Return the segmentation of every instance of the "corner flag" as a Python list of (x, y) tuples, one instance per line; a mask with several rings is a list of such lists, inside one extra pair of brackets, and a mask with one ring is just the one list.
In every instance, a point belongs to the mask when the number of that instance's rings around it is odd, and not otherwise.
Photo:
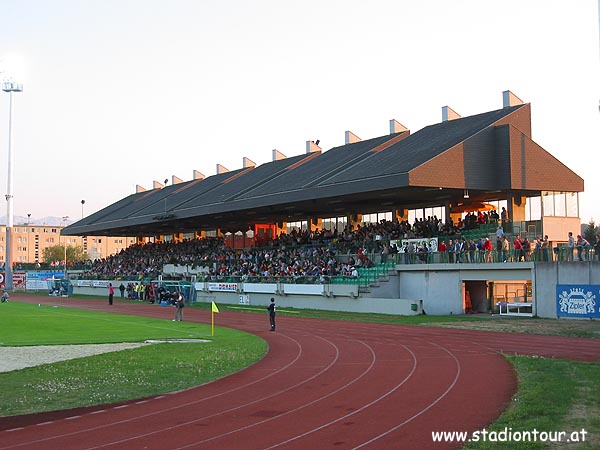
[(219, 313), (219, 310), (216, 304), (212, 300), (211, 311), (211, 336), (214, 336), (214, 312)]

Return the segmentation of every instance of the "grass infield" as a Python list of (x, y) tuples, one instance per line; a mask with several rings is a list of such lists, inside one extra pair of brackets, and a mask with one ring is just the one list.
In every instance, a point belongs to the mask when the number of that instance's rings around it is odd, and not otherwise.
[[(114, 402), (154, 395), (198, 385), (239, 370), (263, 357), (266, 351), (266, 343), (259, 338), (235, 330), (219, 328), (213, 342), (193, 344), (162, 344), (57, 363), (0, 374), (0, 384), (3, 394), (0, 400), (0, 416), (4, 416)], [(519, 380), (519, 387), (512, 403), (496, 422), (487, 426), (486, 431), (563, 431), (570, 433), (583, 429), (587, 430), (586, 442), (565, 448), (600, 449), (600, 364), (521, 356), (508, 356)], [(210, 338), (210, 326), (185, 322), (177, 323), (175, 328), (163, 320), (63, 308), (41, 307), (11, 302), (3, 305), (0, 317), (0, 345), (25, 345), (139, 342), (149, 339), (184, 338)], [(327, 319), (422, 325), (435, 325), (452, 322), (456, 327), (466, 322), (484, 324), (490, 320), (474, 316), (401, 316), (287, 309), (279, 307), (278, 314)], [(515, 449), (515, 442), (490, 442), (468, 443), (465, 449)], [(243, 312), (264, 314), (264, 309), (220, 304), (218, 308)], [(546, 444), (518, 442), (518, 448), (529, 449), (564, 448)], [(197, 304), (194, 308), (210, 308), (209, 304)], [(597, 331), (592, 331), (590, 335), (598, 337)], [(581, 337), (581, 332), (576, 331), (572, 333)]]
[(12, 346), (136, 342), (148, 340), (183, 339), (205, 339), (211, 342), (193, 343), (165, 343), (149, 345), (144, 347), (48, 364), (0, 374), (0, 416), (7, 416), (103, 404), (151, 396), (199, 385), (240, 370), (263, 357), (267, 349), (266, 342), (258, 337), (232, 329), (220, 328), (213, 338), (210, 325), (196, 324), (114, 314), (11, 302), (2, 304), (0, 316), (0, 345)]

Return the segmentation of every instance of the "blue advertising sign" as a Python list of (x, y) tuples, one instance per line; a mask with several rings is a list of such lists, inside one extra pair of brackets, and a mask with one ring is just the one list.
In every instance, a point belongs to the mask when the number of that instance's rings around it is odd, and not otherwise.
[(64, 271), (27, 271), (27, 280), (40, 280), (44, 281), (54, 279), (60, 279), (64, 278)]
[(557, 316), (560, 317), (585, 318), (593, 318), (600, 319), (600, 285), (556, 285), (556, 294)]

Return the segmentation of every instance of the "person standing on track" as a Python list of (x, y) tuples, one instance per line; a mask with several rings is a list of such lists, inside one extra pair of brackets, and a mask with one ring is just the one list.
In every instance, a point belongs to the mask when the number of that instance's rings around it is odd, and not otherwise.
[(271, 297), (271, 302), (269, 306), (267, 308), (269, 315), (270, 327), (270, 331), (275, 331), (275, 322), (276, 310), (275, 299)]
[(109, 294), (108, 298), (109, 302), (109, 305), (113, 305), (114, 291), (115, 293), (112, 283), (109, 283)]
[(175, 302), (176, 311), (174, 320), (172, 321), (183, 321), (183, 311), (184, 305), (185, 305), (183, 296), (181, 292), (177, 290), (176, 294), (177, 296)]

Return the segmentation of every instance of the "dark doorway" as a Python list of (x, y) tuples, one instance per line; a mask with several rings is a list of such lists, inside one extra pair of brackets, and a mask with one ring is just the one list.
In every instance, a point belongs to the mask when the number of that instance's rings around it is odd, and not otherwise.
[[(484, 281), (464, 281), (464, 292), (465, 300), (464, 298), (465, 311), (466, 313), (470, 312), (479, 313), (486, 313), (489, 311), (490, 307), (488, 292), (488, 286), (487, 281), (483, 280)], [(471, 311), (468, 310), (469, 302), (469, 298), (470, 300)]]

